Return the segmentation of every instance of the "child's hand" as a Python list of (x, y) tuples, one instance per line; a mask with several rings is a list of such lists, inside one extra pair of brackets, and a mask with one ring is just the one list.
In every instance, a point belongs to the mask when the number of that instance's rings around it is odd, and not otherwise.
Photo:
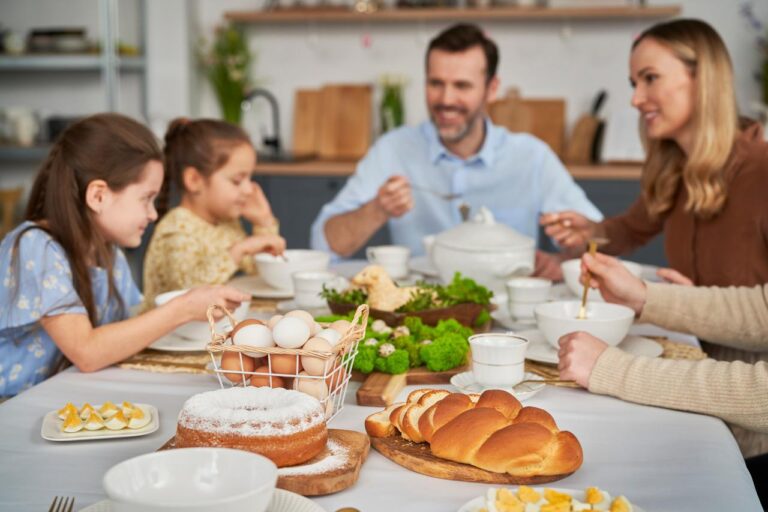
[(246, 206), (243, 211), (243, 216), (255, 226), (264, 227), (270, 227), (276, 224), (276, 220), (273, 215), (270, 205), (258, 183), (252, 182), (252, 191), (247, 200)]
[(283, 253), (286, 248), (286, 243), (285, 239), (278, 235), (268, 234), (263, 235), (254, 235), (234, 244), (230, 249), (230, 254), (238, 265), (244, 256), (263, 252), (267, 252), (273, 255), (278, 255)]
[[(176, 300), (184, 301), (184, 309), (190, 315), (189, 320), (207, 320), (206, 313), (209, 306), (214, 305), (218, 305), (232, 311), (238, 307), (244, 301), (250, 300), (250, 296), (233, 287), (226, 285), (217, 285), (213, 286), (203, 286), (190, 289), (188, 292), (180, 296)], [(216, 314), (217, 319), (222, 314)]]

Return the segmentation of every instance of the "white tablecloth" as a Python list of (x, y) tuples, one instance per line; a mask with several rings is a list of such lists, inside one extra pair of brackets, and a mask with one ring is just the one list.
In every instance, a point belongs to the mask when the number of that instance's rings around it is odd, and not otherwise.
[[(76, 496), (77, 509), (106, 498), (100, 485), (103, 474), (111, 466), (130, 457), (154, 451), (174, 435), (177, 415), (185, 399), (194, 393), (217, 388), (218, 382), (206, 375), (160, 374), (112, 368), (86, 375), (71, 369), (0, 405), (0, 511), (45, 511), (55, 495)], [(578, 390), (548, 387), (525, 403), (549, 409), (562, 429), (572, 431), (582, 443), (585, 464), (573, 475), (556, 483), (560, 487), (581, 489), (594, 484), (614, 494), (624, 494), (648, 511), (676, 512), (714, 510), (747, 512), (761, 510), (752, 482), (733, 438), (721, 421), (710, 417), (636, 405)], [(333, 495), (314, 499), (329, 512), (351, 505), (364, 512), (419, 511), (450, 512), (484, 492), (488, 485), (436, 479), (412, 473), (372, 450), (355, 486)], [(62, 407), (67, 401), (96, 403), (121, 400), (153, 404), (160, 410), (160, 430), (148, 436), (115, 440), (59, 443), (44, 441), (40, 436), (41, 421), (46, 412)], [(354, 405), (355, 387), (348, 389), (345, 408), (329, 426), (363, 431), (364, 417), (378, 409)], [(403, 399), (413, 386), (403, 391)]]

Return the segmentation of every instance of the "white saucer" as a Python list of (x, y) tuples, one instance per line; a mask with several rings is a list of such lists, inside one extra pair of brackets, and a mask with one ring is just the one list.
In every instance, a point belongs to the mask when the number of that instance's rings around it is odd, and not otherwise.
[[(557, 364), (559, 360), (557, 350), (548, 343), (544, 337), (543, 333), (537, 329), (532, 329), (523, 331), (516, 331), (515, 334), (527, 338), (530, 342), (526, 352), (526, 359), (533, 361), (553, 364)], [(659, 357), (663, 352), (663, 347), (658, 343), (650, 339), (640, 336), (629, 334), (617, 347), (632, 355), (651, 357)]]
[[(305, 497), (295, 493), (281, 489), (275, 489), (272, 501), (268, 507), (267, 512), (327, 512), (322, 507)], [(80, 510), (80, 512), (112, 512), (111, 500), (107, 499), (96, 503)]]
[(250, 293), (254, 297), (272, 299), (285, 299), (292, 298), (294, 294), (292, 289), (279, 289), (271, 287), (265, 282), (261, 276), (239, 276), (229, 281), (228, 284), (246, 293)]
[(323, 316), (332, 314), (327, 304), (314, 308), (308, 308), (300, 306), (293, 300), (284, 300), (286, 301), (281, 301), (276, 304), (276, 311), (281, 314), (284, 314), (294, 310), (303, 310), (308, 312), (314, 316)]
[[(465, 503), (459, 508), (458, 512), (477, 512), (485, 507), (485, 496), (479, 496)], [(546, 487), (561, 493), (567, 494), (583, 502), (584, 502), (584, 491), (578, 491), (573, 489), (555, 488)], [(632, 503), (633, 511), (636, 512), (645, 512), (645, 510)], [(544, 487), (534, 487), (534, 490), (542, 494), (543, 494)], [(511, 489), (512, 489), (512, 486), (507, 486)]]
[(173, 332), (167, 335), (162, 337), (147, 348), (161, 351), (176, 352), (196, 352), (205, 351), (206, 347), (210, 340), (193, 340), (180, 336)]
[(511, 318), (505, 304), (504, 306), (498, 306), (497, 309), (491, 312), (491, 316), (496, 323), (508, 330), (514, 330), (529, 329), (533, 326), (534, 328), (536, 324), (535, 318)]
[(410, 269), (414, 272), (430, 277), (439, 277), (439, 273), (430, 260), (427, 256), (417, 256), (410, 259), (408, 265)]
[[(466, 394), (473, 393), (481, 393), (487, 389), (502, 389), (514, 395), (521, 402), (533, 396), (546, 386), (544, 383), (525, 383), (519, 384), (511, 388), (493, 388), (485, 387), (476, 382), (471, 371), (467, 371), (451, 376), (450, 383), (462, 392)], [(524, 373), (524, 380), (543, 380), (542, 377), (529, 372)]]

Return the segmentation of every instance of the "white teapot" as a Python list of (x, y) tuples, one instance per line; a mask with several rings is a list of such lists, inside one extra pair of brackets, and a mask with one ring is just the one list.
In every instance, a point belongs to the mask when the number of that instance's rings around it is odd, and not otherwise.
[(506, 281), (513, 277), (530, 275), (534, 271), (535, 253), (535, 240), (519, 233), (506, 225), (496, 223), (493, 215), (486, 207), (481, 207), (480, 211), (469, 220), (436, 236), (430, 251), (432, 261), (444, 282), (450, 282), (455, 272), (459, 272), (498, 293), (504, 293)]

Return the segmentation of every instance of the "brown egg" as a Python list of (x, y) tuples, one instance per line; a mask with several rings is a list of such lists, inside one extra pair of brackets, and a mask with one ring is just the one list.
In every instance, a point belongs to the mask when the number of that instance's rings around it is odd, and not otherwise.
[[(333, 356), (325, 359), (303, 355), (301, 358), (301, 364), (308, 375), (319, 376), (325, 375), (327, 369), (331, 367), (333, 363)], [(332, 352), (332, 346), (327, 340), (317, 337), (309, 339), (302, 347), (303, 350), (309, 350), (319, 352)]]
[[(255, 367), (255, 360), (247, 355), (242, 354), (242, 365), (241, 362), (241, 354), (237, 352), (224, 352), (221, 359), (220, 368), (224, 370), (239, 372), (252, 372)], [(248, 375), (243, 376), (241, 373), (225, 373), (222, 374), (229, 380), (234, 383), (241, 383), (248, 380)]]
[(328, 370), (326, 379), (325, 380), (330, 394), (344, 381), (345, 375), (345, 371), (343, 367), (340, 368), (340, 365), (337, 359), (334, 363), (332, 367)]
[(312, 396), (321, 401), (328, 396), (328, 388), (323, 379), (314, 378), (310, 378), (306, 372), (301, 372), (300, 376), (294, 379), (293, 387), (295, 390), (303, 392)]
[(251, 378), (250, 385), (256, 387), (270, 387), (275, 388), (279, 387), (281, 388), (285, 387), (285, 383), (282, 378), (274, 375), (270, 377), (269, 373), (269, 369), (266, 365), (256, 368)]
[(351, 322), (344, 320), (338, 320), (333, 322), (330, 326), (330, 328), (338, 332), (343, 335), (348, 331), (351, 326)]
[(299, 370), (299, 360), (300, 358), (295, 355), (285, 354), (271, 354), (270, 356), (272, 371), (273, 373), (293, 375), (297, 375)]
[(267, 324), (270, 329), (273, 329), (277, 322), (283, 318), (283, 315), (274, 315), (268, 320)]

